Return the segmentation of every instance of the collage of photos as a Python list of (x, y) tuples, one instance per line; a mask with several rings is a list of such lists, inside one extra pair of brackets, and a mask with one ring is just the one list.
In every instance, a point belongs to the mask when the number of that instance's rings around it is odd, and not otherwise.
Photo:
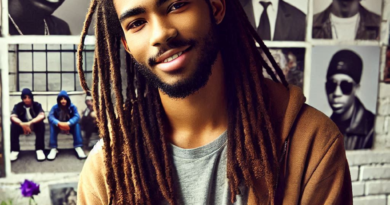
[[(91, 93), (85, 92), (81, 86), (77, 66), (77, 50), (79, 41), (73, 42), (74, 36), (79, 38), (91, 0), (1, 0), (8, 1), (8, 9), (0, 10), (0, 24), (1, 34), (0, 41), (5, 42), (7, 50), (0, 52), (7, 57), (0, 70), (0, 86), (0, 181), (33, 176), (64, 175), (63, 179), (56, 181), (49, 179), (45, 182), (46, 204), (59, 205), (77, 205), (78, 181), (73, 180), (65, 181), (67, 176), (80, 174), (88, 156), (96, 143), (100, 140)], [(382, 42), (384, 38), (383, 25), (386, 13), (383, 8), (385, 0), (239, 0), (252, 26), (269, 48), (271, 54), (282, 71), (288, 83), (301, 89), (307, 98), (305, 103), (324, 113), (333, 121), (344, 136), (344, 145), (347, 152), (354, 150), (374, 150), (376, 140), (375, 125), (378, 112), (378, 94), (380, 83), (390, 83), (390, 34), (386, 43)], [(83, 68), (88, 86), (92, 84), (92, 70), (95, 58), (95, 45), (87, 44), (83, 51)], [(87, 33), (93, 40), (94, 32), (94, 19)], [(125, 62), (125, 51), (122, 46), (121, 55), (121, 64)], [(122, 87), (127, 86), (127, 78), (122, 78)], [(8, 103), (9, 110), (4, 110), (2, 103)], [(0, 205), (4, 195), (0, 186)], [(3, 86), (8, 89), (3, 97)], [(3, 18), (1, 12), (8, 12)], [(264, 70), (265, 77), (271, 78)], [(121, 74), (128, 71), (123, 68)], [(36, 37), (38, 42), (31, 42)], [(386, 61), (384, 68), (380, 66)], [(387, 48), (386, 55), (382, 52)], [(271, 68), (271, 63), (265, 58)]]

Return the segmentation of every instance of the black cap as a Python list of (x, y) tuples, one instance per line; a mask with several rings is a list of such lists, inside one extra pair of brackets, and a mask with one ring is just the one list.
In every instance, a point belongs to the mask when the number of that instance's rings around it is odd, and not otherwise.
[(354, 52), (350, 50), (341, 50), (334, 54), (330, 62), (327, 73), (327, 79), (336, 74), (345, 74), (351, 77), (355, 82), (355, 83), (359, 84), (361, 79), (363, 64), (362, 60), (360, 56)]
[(25, 88), (22, 90), (21, 97), (22, 101), (25, 95), (28, 95), (31, 99), (32, 101), (33, 99), (33, 95), (31, 90), (27, 88)]

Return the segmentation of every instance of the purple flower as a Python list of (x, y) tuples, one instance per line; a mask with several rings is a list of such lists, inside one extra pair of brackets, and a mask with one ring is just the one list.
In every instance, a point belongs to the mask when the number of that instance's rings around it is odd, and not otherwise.
[(34, 195), (38, 195), (40, 192), (39, 184), (34, 183), (33, 181), (25, 180), (21, 185), (20, 190), (21, 188), (21, 192), (24, 197), (32, 197)]

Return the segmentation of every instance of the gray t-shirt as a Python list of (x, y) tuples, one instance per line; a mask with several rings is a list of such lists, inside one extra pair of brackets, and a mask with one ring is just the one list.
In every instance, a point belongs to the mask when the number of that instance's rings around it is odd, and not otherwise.
[[(183, 149), (173, 145), (171, 146), (173, 155), (173, 162), (176, 170), (173, 173), (173, 180), (175, 183), (175, 192), (178, 199), (178, 204), (196, 204), (194, 205), (207, 204), (224, 205), (231, 204), (230, 199), (230, 190), (228, 186), (228, 181), (226, 172), (227, 168), (227, 132), (225, 132), (214, 141), (204, 146), (193, 149)], [(241, 194), (236, 196), (236, 205), (246, 205), (247, 203), (248, 190), (244, 185), (239, 186)]]

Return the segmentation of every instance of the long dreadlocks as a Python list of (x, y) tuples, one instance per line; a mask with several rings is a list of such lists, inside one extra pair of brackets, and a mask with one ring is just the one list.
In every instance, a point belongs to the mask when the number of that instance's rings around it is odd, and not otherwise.
[[(154, 204), (163, 198), (171, 204), (176, 204), (172, 174), (172, 163), (165, 135), (164, 112), (157, 88), (151, 86), (136, 68), (134, 59), (127, 54), (126, 59), (127, 85), (125, 99), (122, 93), (119, 50), (122, 34), (122, 30), (114, 9), (112, 0), (92, 0), (90, 6), (83, 29), (78, 50), (78, 67), (81, 84), (84, 90), (89, 91), (82, 68), (82, 53), (85, 37), (94, 13), (96, 14), (95, 34), (96, 38), (95, 49), (95, 59), (93, 69), (92, 95), (94, 99), (94, 109), (98, 112), (97, 119), (100, 135), (104, 142), (104, 159), (110, 204), (115, 200), (115, 204)], [(267, 90), (264, 83), (263, 67), (273, 80), (288, 86), (282, 72), (265, 45), (249, 22), (238, 0), (226, 0), (226, 13), (224, 21), (217, 27), (220, 40), (220, 51), (223, 59), (228, 105), (228, 150), (227, 175), (233, 202), (239, 193), (238, 185), (243, 181), (247, 187), (253, 187), (255, 180), (264, 180), (268, 188), (271, 203), (274, 204), (275, 190), (277, 175), (279, 169), (277, 143), (269, 114), (267, 110), (269, 103)], [(274, 69), (270, 67), (262, 57), (255, 42), (257, 42)], [(112, 102), (111, 95), (112, 90), (115, 94), (115, 103)]]

